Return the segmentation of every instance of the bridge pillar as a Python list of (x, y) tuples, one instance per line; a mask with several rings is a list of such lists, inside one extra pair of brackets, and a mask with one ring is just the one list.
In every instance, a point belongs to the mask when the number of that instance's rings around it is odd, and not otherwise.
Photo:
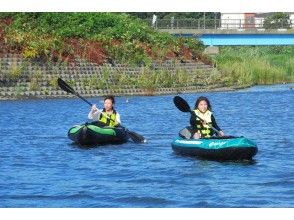
[(219, 53), (219, 47), (215, 46), (209, 46), (205, 48), (204, 53), (206, 54), (215, 55)]

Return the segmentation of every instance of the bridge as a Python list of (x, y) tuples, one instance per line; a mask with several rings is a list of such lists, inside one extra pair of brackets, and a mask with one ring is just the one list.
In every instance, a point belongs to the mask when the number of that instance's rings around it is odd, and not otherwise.
[(152, 20), (146, 20), (152, 27), (161, 31), (176, 35), (176, 36), (189, 37), (200, 39), (205, 45), (210, 46), (237, 45), (294, 45), (294, 20), (287, 20), (282, 22), (270, 24), (270, 28), (265, 25), (264, 20), (256, 19), (253, 21), (238, 19), (196, 19), (160, 19), (152, 23)]

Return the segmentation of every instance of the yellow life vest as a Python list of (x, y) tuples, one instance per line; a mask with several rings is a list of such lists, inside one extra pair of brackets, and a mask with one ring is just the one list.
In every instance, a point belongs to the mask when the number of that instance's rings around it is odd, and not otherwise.
[(211, 121), (212, 112), (208, 110), (205, 112), (204, 113), (197, 109), (195, 110), (193, 110), (198, 117), (199, 115), (199, 117), (207, 122), (207, 124), (204, 124), (203, 125), (201, 121), (197, 116), (196, 119), (196, 125), (197, 131), (201, 133), (203, 137), (211, 137), (213, 133), (213, 130), (207, 125), (208, 124), (210, 125), (212, 125), (212, 119)]
[(116, 112), (117, 111), (113, 110), (112, 114), (107, 114), (103, 108), (102, 114), (101, 112), (99, 120), (100, 121), (106, 124), (106, 126), (115, 127), (117, 125), (116, 118)]

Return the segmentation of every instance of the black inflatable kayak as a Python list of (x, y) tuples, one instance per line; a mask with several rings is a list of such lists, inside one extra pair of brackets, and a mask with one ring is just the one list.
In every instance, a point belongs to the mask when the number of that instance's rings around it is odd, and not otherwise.
[(121, 144), (127, 142), (129, 138), (129, 136), (125, 129), (126, 128), (118, 127), (104, 127), (92, 124), (83, 124), (81, 125), (76, 125), (69, 129), (68, 134), (69, 139), (70, 139), (74, 142), (80, 145), (94, 145), (115, 144)]

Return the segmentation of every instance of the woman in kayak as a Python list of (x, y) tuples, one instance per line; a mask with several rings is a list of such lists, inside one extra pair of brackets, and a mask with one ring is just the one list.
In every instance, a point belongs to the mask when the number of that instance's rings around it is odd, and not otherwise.
[[(192, 127), (194, 135), (193, 136), (194, 139), (197, 139), (205, 137), (205, 138), (210, 137), (216, 134), (217, 134), (211, 127), (213, 127), (219, 131), (218, 134), (219, 136), (224, 136), (224, 132), (219, 128), (213, 115), (211, 105), (209, 101), (206, 97), (200, 96), (197, 100), (195, 104), (195, 106), (190, 119), (190, 123)], [(199, 117), (204, 120), (203, 121), (203, 122), (198, 118)], [(197, 115), (198, 117), (195, 116)]]
[(104, 107), (102, 110), (102, 111), (97, 108), (95, 104), (92, 106), (90, 111), (88, 115), (88, 118), (94, 120), (92, 121), (97, 121), (101, 123), (105, 126), (116, 127), (114, 126), (119, 126), (121, 123), (120, 116), (119, 114), (114, 108), (115, 101), (114, 96), (106, 96), (104, 99)]

